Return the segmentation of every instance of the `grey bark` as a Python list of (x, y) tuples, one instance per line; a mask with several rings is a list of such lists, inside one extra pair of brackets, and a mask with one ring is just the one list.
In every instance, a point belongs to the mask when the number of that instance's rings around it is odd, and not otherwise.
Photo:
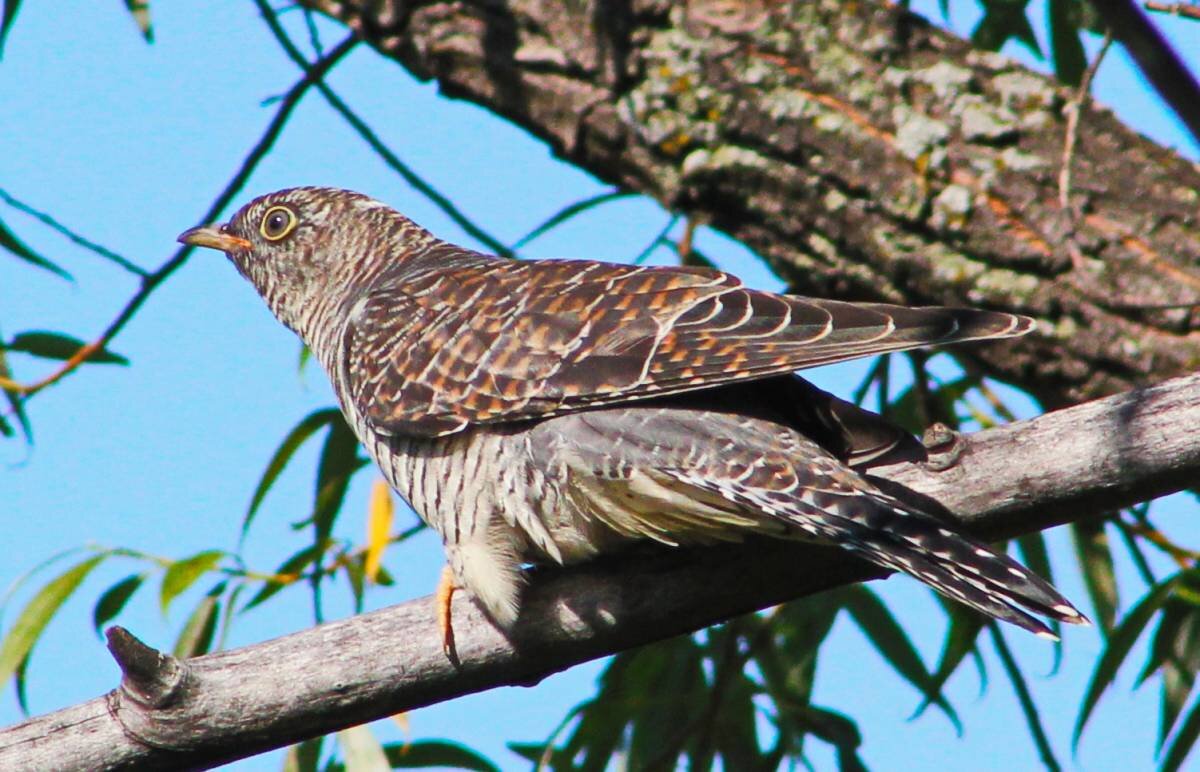
[[(843, 584), (880, 576), (877, 570), (835, 549), (766, 541), (706, 550), (661, 552), (654, 557), (610, 561), (533, 577), (514, 639), (507, 640), (460, 594), (453, 607), (458, 662), (445, 657), (430, 598), (323, 625), (259, 644), (181, 662), (144, 647), (121, 629), (109, 630), (110, 645), (125, 675), (122, 686), (105, 696), (0, 731), (0, 769), (172, 769), (213, 766), (366, 721), (501, 685), (532, 685), (554, 672), (593, 658), (706, 626), (729, 617)], [(1200, 433), (1183, 429), (1200, 425), (1200, 375), (1195, 375), (956, 439), (925, 462), (873, 469), (880, 478), (941, 503), (948, 515), (980, 535), (996, 539), (1036, 530), (1179, 489), (1200, 476)]]
[(652, 196), (668, 208), (720, 229), (763, 255), (800, 294), (918, 304), (978, 305), (1026, 313), (1043, 320), (1043, 334), (957, 356), (1027, 390), (1048, 406), (1060, 406), (1193, 371), (1200, 363), (1200, 169), (1140, 136), (1092, 103), (1082, 108), (1069, 188), (1059, 191), (1070, 91), (1004, 57), (982, 51), (882, 1), (802, 3), (634, 0), (629, 2), (302, 0), (354, 28), (366, 41), (422, 79), (435, 79), (447, 95), (477, 102), (543, 138), (559, 157), (623, 188)]

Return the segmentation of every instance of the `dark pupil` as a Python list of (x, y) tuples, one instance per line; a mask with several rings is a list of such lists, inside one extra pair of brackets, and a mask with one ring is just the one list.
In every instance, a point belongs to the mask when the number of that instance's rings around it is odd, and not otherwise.
[(281, 212), (275, 212), (268, 216), (267, 226), (267, 230), (272, 233), (279, 233), (287, 226), (287, 215)]

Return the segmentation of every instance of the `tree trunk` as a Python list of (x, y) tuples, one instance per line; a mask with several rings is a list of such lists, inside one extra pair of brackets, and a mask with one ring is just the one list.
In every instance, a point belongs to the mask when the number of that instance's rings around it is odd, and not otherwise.
[(1192, 371), (1200, 362), (1200, 220), (1200, 169), (1128, 129), (1103, 108), (1082, 107), (1068, 185), (1060, 185), (1072, 92), (1002, 56), (982, 51), (881, 0), (855, 2), (569, 2), (538, 0), (432, 2), (301, 0), (351, 26), (369, 43), (422, 79), (436, 79), (445, 94), (475, 101), (543, 138), (561, 158), (627, 190), (643, 193), (698, 222), (709, 223), (758, 252), (801, 294), (919, 304), (971, 305), (1017, 311), (1040, 319), (1040, 335), (955, 354), (968, 366), (1021, 386), (1052, 408)]

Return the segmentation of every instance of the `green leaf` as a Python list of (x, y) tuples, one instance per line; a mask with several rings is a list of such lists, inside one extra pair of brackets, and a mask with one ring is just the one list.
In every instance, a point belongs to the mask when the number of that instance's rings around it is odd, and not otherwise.
[(635, 769), (670, 768), (689, 735), (688, 729), (698, 720), (705, 705), (711, 698), (702, 667), (701, 652), (693, 637), (683, 636), (640, 651), (645, 653), (636, 659), (619, 688), (632, 725), (628, 754), (629, 767)]
[(319, 430), (337, 419), (340, 414), (335, 408), (327, 408), (313, 412), (307, 416), (289, 432), (269, 462), (255, 491), (242, 524), (241, 539), (244, 540), (249, 527), (266, 494), (297, 450), (300, 446)]
[(1060, 81), (1071, 86), (1078, 86), (1087, 67), (1087, 61), (1074, 12), (1078, 0), (1048, 0), (1048, 18), (1053, 60), (1056, 74)]
[(1015, 38), (1023, 44), (1038, 58), (1043, 58), (1033, 29), (1026, 15), (1027, 0), (983, 0), (984, 16), (972, 34), (971, 38), (973, 43), (980, 48), (997, 51), (1011, 38)]
[(28, 716), (30, 712), (29, 709), (27, 695), (27, 680), (26, 675), (29, 662), (29, 655), (26, 655), (21, 661), (18, 666), (14, 677), (16, 696), (19, 708), (24, 715)]
[(359, 442), (354, 434), (338, 412), (336, 420), (332, 422), (319, 459), (316, 483), (316, 492), (312, 520), (316, 534), (315, 544), (328, 540), (351, 478), (356, 471), (368, 462), (358, 455)]
[[(17, 334), (12, 341), (4, 345), (7, 350), (25, 353), (42, 358), (60, 361), (71, 359), (87, 344), (79, 339), (60, 333), (44, 331), (30, 331)], [(89, 354), (84, 361), (96, 364), (110, 364), (129, 365), (129, 360), (125, 357), (105, 349), (99, 349)]]
[(37, 575), (52, 565), (73, 555), (86, 551), (84, 547), (72, 547), (49, 556), (22, 574), (14, 581), (10, 583), (6, 590), (3, 598), (0, 602), (0, 619), (7, 608), (8, 604), (19, 591)]
[(1040, 714), (1029, 690), (1024, 677), (1004, 638), (999, 625), (993, 620), (987, 623), (997, 653), (1015, 691), (1033, 741), (1038, 750), (1042, 762), (1046, 769), (1052, 772), (1057, 772), (1062, 768), (1055, 757), (1041, 721)]
[[(298, 575), (324, 551), (324, 545), (307, 545), (285, 560), (274, 572), (276, 576)], [(239, 613), (244, 612), (262, 603), (294, 581), (280, 581), (266, 580), (262, 588), (241, 608)]]
[(226, 553), (221, 550), (208, 550), (174, 562), (167, 567), (163, 577), (160, 592), (160, 608), (165, 615), (171, 602), (217, 564)]
[(865, 772), (866, 767), (856, 753), (862, 742), (861, 734), (855, 722), (844, 714), (824, 708), (808, 705), (799, 710), (799, 720), (816, 736), (835, 746), (837, 750), (839, 769), (851, 772)]
[(1095, 518), (1072, 523), (1070, 529), (1088, 593), (1101, 631), (1106, 637), (1110, 635), (1115, 623), (1119, 600), (1113, 558), (1105, 528), (1105, 518)]
[(202, 655), (209, 651), (214, 637), (220, 609), (219, 597), (224, 591), (226, 583), (220, 582), (201, 599), (190, 615), (173, 647), (173, 656), (184, 659)]
[(767, 644), (755, 650), (753, 659), (762, 669), (766, 686), (776, 701), (786, 699), (801, 704), (809, 703), (814, 683), (817, 659), (820, 645), (828, 634), (841, 608), (830, 592), (791, 602), (781, 607), (770, 620), (773, 633), (767, 640)]
[[(1054, 581), (1053, 573), (1043, 532), (1035, 532), (1016, 537), (1015, 541), (1020, 554), (1027, 567), (1033, 572), (1053, 585)], [(1056, 620), (1050, 620), (1050, 627), (1059, 638), (1053, 642), (1054, 652), (1054, 663), (1052, 669), (1052, 673), (1057, 671), (1062, 662), (1063, 650), (1063, 644), (1061, 638), (1061, 624)]]
[[(766, 765), (759, 747), (757, 728), (757, 713), (754, 702), (757, 690), (755, 683), (743, 672), (739, 658), (736, 671), (715, 677), (725, 679), (724, 688), (720, 695), (714, 694), (713, 699), (720, 699), (713, 721), (713, 737), (711, 741), (721, 758), (721, 768), (729, 770), (747, 770), (773, 768)], [(707, 745), (707, 737), (697, 737), (698, 744)]]
[[(956, 604), (949, 602), (938, 596), (950, 619), (950, 624), (943, 645), (938, 665), (931, 677), (930, 690), (926, 695), (924, 702), (914, 711), (913, 717), (919, 716), (933, 701), (930, 695), (938, 694), (968, 654), (976, 651), (976, 641), (983, 627), (983, 623), (978, 615), (967, 611)], [(986, 672), (981, 670), (981, 682), (986, 680)]]
[[(24, 437), (27, 443), (32, 443), (32, 429), (26, 413), (21, 395), (8, 390), (3, 390), (4, 396), (9, 406), (11, 414), (16, 416), (21, 426)], [(5, 349), (0, 345), (0, 376), (12, 380), (12, 373), (7, 361)], [(0, 433), (11, 437), (12, 429), (6, 418), (0, 415)]]
[(1159, 749), (1163, 746), (1187, 700), (1195, 680), (1195, 656), (1198, 610), (1195, 606), (1174, 596), (1164, 604), (1160, 621), (1151, 643), (1145, 666), (1135, 682), (1136, 689), (1151, 675), (1161, 669), (1162, 673), (1160, 723), (1158, 741)]
[(410, 768), (441, 767), (468, 770), (476, 772), (498, 772), (499, 768), (484, 756), (461, 744), (445, 741), (425, 741), (409, 743), (392, 743), (384, 746), (386, 757), (392, 768)]
[(1161, 772), (1175, 772), (1181, 768), (1200, 734), (1200, 702), (1193, 706), (1176, 735), (1163, 759)]
[(146, 578), (146, 574), (134, 574), (125, 578), (108, 588), (100, 597), (94, 607), (93, 614), (93, 622), (95, 630), (98, 636), (102, 634), (103, 625), (115, 618), (125, 606), (132, 596), (141, 586)]
[(359, 554), (343, 561), (343, 565), (354, 603), (355, 614), (362, 612), (366, 582), (366, 573), (365, 568), (366, 554)]
[(627, 191), (611, 190), (573, 203), (564, 207), (542, 223), (513, 243), (510, 249), (513, 253), (560, 224), (588, 210), (608, 202), (633, 195), (633, 193)]
[(945, 713), (960, 734), (962, 727), (956, 713), (934, 682), (907, 634), (875, 593), (864, 585), (852, 585), (839, 593), (849, 614), (876, 649), (897, 672), (923, 694), (927, 703), (935, 704)]
[(581, 759), (577, 768), (582, 772), (603, 772), (619, 749), (625, 749), (630, 768), (644, 767), (648, 763), (671, 766), (681, 731), (689, 726), (705, 701), (694, 689), (704, 687), (700, 648), (692, 638), (683, 636), (615, 655), (599, 680), (600, 686), (596, 697), (575, 709), (580, 719), (562, 750), (562, 759)]
[(148, 43), (153, 43), (154, 37), (150, 14), (149, 5), (145, 0), (126, 0), (126, 6), (132, 16), (135, 23), (138, 27), (144, 39)]
[(2, 58), (3, 48), (10, 30), (16, 18), (17, 13), (19, 9), (21, 0), (3, 0), (3, 5), (2, 16), (0, 16), (0, 58)]
[(58, 610), (96, 566), (110, 555), (106, 552), (91, 557), (75, 565), (46, 584), (29, 602), (20, 613), (0, 647), (0, 682), (6, 681), (13, 676), (22, 662), (30, 653), (46, 626)]
[[(49, 260), (35, 252), (26, 245), (11, 232), (4, 223), (0, 220), (0, 248), (5, 249), (17, 257), (31, 264), (51, 272), (72, 282), (74, 278), (67, 272)], [(19, 0), (5, 0), (4, 18), (0, 23), (0, 48), (2, 48), (4, 39), (16, 13)]]
[(574, 766), (566, 750), (559, 748), (548, 748), (545, 744), (509, 742), (507, 746), (509, 750), (531, 762), (536, 770), (573, 770)]
[(4, 0), (2, 17), (0, 17), (0, 55), (2, 55), (3, 47), (5, 41), (8, 33), (15, 19), (20, 6), (20, 0)]
[(324, 736), (307, 740), (288, 748), (282, 772), (318, 772), (318, 768)]
[(218, 649), (226, 648), (227, 638), (230, 632), (232, 618), (238, 610), (238, 599), (248, 586), (245, 581), (235, 584), (224, 604), (225, 607), (218, 624), (220, 633), (214, 646)]
[(1077, 748), (1085, 725), (1103, 692), (1113, 681), (1122, 663), (1152, 617), (1170, 596), (1180, 578), (1178, 574), (1150, 590), (1113, 630), (1107, 640), (1107, 644), (1097, 663), (1083, 700), (1072, 738), (1073, 747)]

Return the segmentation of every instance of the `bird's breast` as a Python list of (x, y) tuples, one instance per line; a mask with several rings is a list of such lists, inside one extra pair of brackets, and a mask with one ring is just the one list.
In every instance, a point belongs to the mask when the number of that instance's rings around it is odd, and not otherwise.
[(407, 501), (420, 518), (437, 531), (448, 546), (484, 537), (498, 546), (513, 549), (525, 562), (575, 563), (592, 557), (613, 538), (612, 532), (586, 515), (570, 492), (566, 469), (540, 466), (530, 451), (528, 429), (525, 425), (478, 426), (454, 434), (432, 438), (385, 435), (374, 431), (360, 419), (354, 429), (394, 490)]

